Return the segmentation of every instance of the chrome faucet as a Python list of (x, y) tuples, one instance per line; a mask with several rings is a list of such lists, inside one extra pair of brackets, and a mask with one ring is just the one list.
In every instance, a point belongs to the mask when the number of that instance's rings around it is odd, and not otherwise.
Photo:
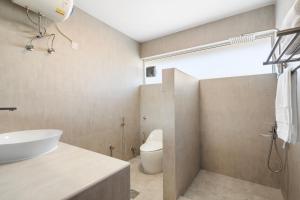
[(0, 107), (0, 111), (14, 111), (18, 109), (15, 107)]

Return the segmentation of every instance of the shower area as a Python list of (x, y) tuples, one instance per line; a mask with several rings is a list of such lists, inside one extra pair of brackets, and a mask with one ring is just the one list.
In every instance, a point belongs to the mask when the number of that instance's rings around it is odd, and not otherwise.
[[(149, 133), (154, 129), (159, 127), (164, 130), (164, 139), (163, 178), (163, 190), (159, 199), (170, 200), (196, 200), (200, 199), (211, 200), (234, 200), (295, 200), (299, 199), (300, 182), (299, 171), (300, 166), (299, 145), (287, 145), (284, 150), (282, 140), (274, 140), (275, 112), (275, 103), (277, 83), (277, 74), (274, 66), (262, 66), (262, 62), (267, 58), (274, 40), (273, 34), (265, 32), (258, 35), (236, 38), (237, 43), (230, 42), (229, 46), (225, 45), (217, 49), (206, 47), (198, 51), (191, 51), (181, 55), (148, 58), (145, 62), (145, 84), (140, 89), (140, 124), (141, 142), (145, 141)], [(238, 52), (247, 53), (249, 60), (248, 65), (239, 63), (230, 57), (230, 53), (234, 54), (236, 51), (235, 47), (240, 48)], [(218, 52), (219, 60), (215, 61), (215, 57), (202, 63), (196, 62), (198, 66), (194, 66), (193, 59), (199, 54), (209, 56)], [(293, 85), (297, 84), (297, 71), (293, 75)], [(251, 52), (255, 52), (262, 57), (251, 57)], [(208, 62), (212, 69), (202, 70)], [(227, 57), (224, 63), (220, 64), (219, 59)], [(199, 67), (197, 72), (190, 69)], [(153, 71), (147, 72), (148, 66)], [(299, 96), (294, 96), (299, 103)]]

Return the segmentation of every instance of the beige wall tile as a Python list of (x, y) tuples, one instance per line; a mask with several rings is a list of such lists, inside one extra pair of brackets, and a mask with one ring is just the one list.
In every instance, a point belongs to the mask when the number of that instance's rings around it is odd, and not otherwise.
[[(68, 35), (81, 45), (78, 51), (71, 49), (70, 44), (49, 24), (49, 32), (58, 34), (55, 41), (56, 54), (50, 56), (45, 53), (45, 41), (37, 42), (36, 51), (28, 53), (23, 50), (30, 37), (34, 35), (34, 30), (26, 17), (26, 10), (7, 1), (0, 1), (0, 91), (0, 106), (18, 106), (18, 111), (12, 113), (0, 112), (0, 132), (28, 129), (55, 128), (64, 130), (62, 141), (98, 152), (109, 155), (109, 144), (115, 146), (114, 157), (128, 159), (133, 156), (130, 150), (131, 146), (139, 147), (139, 86), (142, 82), (142, 63), (139, 57), (139, 44), (103, 23), (77, 9), (67, 22), (60, 24), (60, 28)], [(123, 130), (121, 126), (123, 116), (126, 121), (125, 132), (126, 152), (122, 157), (121, 142)]]
[(161, 114), (162, 104), (162, 85), (160, 84), (155, 84), (151, 85), (142, 85), (140, 88), (140, 125), (141, 141), (145, 141), (151, 132), (155, 129), (162, 129), (162, 118)]
[(178, 70), (175, 70), (175, 112), (176, 116), (175, 121), (176, 143), (176, 179), (178, 195), (182, 195), (190, 185), (195, 177), (198, 173), (200, 169), (200, 128), (199, 123), (200, 119), (199, 106), (199, 82), (197, 79), (190, 76)]
[[(271, 74), (260, 75), (232, 78), (228, 78), (205, 80), (200, 80), (200, 114), (201, 148), (201, 165), (203, 169), (223, 174), (261, 184), (278, 188), (280, 183), (279, 176), (268, 171), (266, 163), (267, 154), (269, 149), (270, 138), (261, 137), (260, 134), (267, 134), (275, 120), (274, 105), (276, 90), (276, 76)], [(273, 158), (272, 162), (276, 165), (278, 162), (278, 158)]]
[(288, 148), (286, 155), (287, 155), (285, 169), (283, 174), (282, 175), (281, 184), (281, 188), (283, 193), (286, 200), (298, 200), (300, 196), (300, 144), (296, 144), (298, 145), (290, 145)]
[[(284, 158), (285, 162), (285, 166), (283, 174), (282, 172), (281, 187), (282, 191), (286, 200), (295, 200), (299, 199), (300, 195), (300, 144), (298, 143), (294, 145), (289, 145), (285, 150), (285, 156)], [(298, 73), (293, 73), (292, 80), (293, 81), (297, 81), (293, 82), (297, 87), (294, 88), (293, 94), (296, 94), (298, 103), (298, 109), (299, 111), (300, 93), (300, 88), (296, 83), (300, 80), (299, 77), (299, 73), (297, 72)], [(300, 116), (298, 112), (298, 124), (300, 124)]]
[(175, 121), (175, 69), (169, 69), (167, 70), (163, 70), (162, 77), (163, 82), (162, 83), (162, 109), (161, 109), (163, 121), (163, 163), (163, 200), (176, 200), (177, 196), (176, 185), (176, 158)]
[(164, 200), (174, 200), (184, 193), (190, 185), (200, 169), (200, 152), (199, 111), (199, 81), (196, 79), (176, 69), (163, 70), (163, 105), (164, 135)]
[[(284, 172), (282, 175), (281, 184), (281, 188), (283, 193), (286, 200), (298, 200), (300, 196), (300, 144), (296, 144), (298, 145), (290, 145), (288, 149), (285, 154), (286, 158), (286, 164)], [(296, 0), (277, 0), (276, 11), (276, 24), (277, 28), (280, 28), (287, 13), (290, 8), (295, 1)], [(299, 104), (299, 87), (297, 88), (298, 92), (298, 106)], [(298, 81), (299, 79), (299, 74), (298, 76)]]

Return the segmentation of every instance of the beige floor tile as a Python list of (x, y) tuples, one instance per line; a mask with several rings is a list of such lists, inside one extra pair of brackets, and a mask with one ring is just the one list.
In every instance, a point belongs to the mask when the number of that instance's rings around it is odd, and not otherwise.
[[(188, 190), (185, 195), (179, 198), (179, 200), (283, 200), (280, 190), (269, 187), (238, 179), (203, 170), (197, 175), (197, 176)], [(141, 193), (133, 200), (163, 200), (163, 174), (151, 175), (143, 174), (141, 164), (140, 157), (136, 157), (130, 161), (131, 167), (131, 188)]]
[(206, 171), (202, 170), (195, 179), (192, 184), (188, 190), (185, 194), (184, 197), (191, 200), (283, 200), (282, 194), (281, 194), (280, 190), (265, 186), (238, 179)]
[(154, 175), (148, 175), (143, 173), (141, 164), (140, 157), (136, 157), (130, 161), (131, 169), (131, 189), (133, 189), (139, 192), (140, 194), (133, 200), (163, 200), (163, 175), (162, 173)]

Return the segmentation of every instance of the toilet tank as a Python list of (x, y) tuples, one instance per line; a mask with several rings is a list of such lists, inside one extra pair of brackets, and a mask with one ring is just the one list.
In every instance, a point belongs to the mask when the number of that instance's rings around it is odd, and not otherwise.
[(161, 129), (156, 129), (152, 131), (149, 136), (146, 142), (148, 143), (149, 142), (163, 142), (163, 130)]

